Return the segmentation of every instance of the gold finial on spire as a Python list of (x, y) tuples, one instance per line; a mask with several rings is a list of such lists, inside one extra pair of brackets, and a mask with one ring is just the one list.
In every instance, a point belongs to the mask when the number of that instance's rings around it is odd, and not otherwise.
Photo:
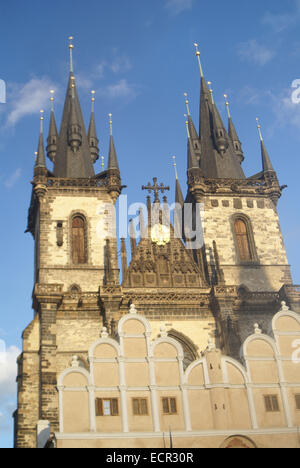
[(44, 114), (44, 110), (40, 110), (40, 115), (41, 113), (40, 120), (40, 133), (43, 133), (43, 126)]
[(199, 47), (197, 43), (194, 43), (194, 45), (196, 49), (196, 55), (198, 59), (199, 66), (201, 78), (205, 77), (204, 76), (201, 62), (200, 55)]
[(101, 166), (103, 172), (104, 170), (104, 156), (101, 156)]
[(52, 113), (54, 110), (54, 95), (55, 91), (52, 89), (51, 91), (50, 89), (51, 98), (50, 96), (51, 108)]
[(188, 116), (185, 114), (184, 113), (185, 118), (185, 122), (186, 126), (188, 139), (190, 139), (189, 124), (188, 120)]
[(94, 112), (95, 95), (95, 91), (93, 90), (91, 91), (92, 99), (91, 97), (92, 105), (92, 112)]
[(209, 87), (210, 95), (211, 93), (212, 104), (214, 104), (214, 100), (212, 87), (212, 83), (213, 82), (209, 81), (207, 83)]
[(69, 42), (70, 58), (70, 72), (73, 73), (73, 51), (74, 47), (73, 42), (74, 38), (75, 37), (71, 36), (69, 38)]
[(113, 135), (112, 128), (112, 115), (110, 112), (109, 117), (110, 131), (110, 135), (112, 136)]
[(185, 102), (187, 109), (188, 116), (190, 116), (189, 102), (188, 98), (188, 94), (186, 93), (184, 93), (185, 98), (186, 98)]
[(175, 176), (177, 181), (178, 179), (178, 174), (177, 169), (176, 156), (174, 156), (176, 155), (172, 156), (173, 162), (174, 160), (173, 164), (175, 171)]
[(227, 110), (228, 118), (231, 119), (230, 109), (229, 108), (228, 96), (229, 95), (225, 94), (224, 93), (225, 103)]
[(259, 118), (256, 118), (258, 131), (259, 131), (260, 140), (263, 141), (262, 131), (261, 130), (261, 126), (259, 122)]

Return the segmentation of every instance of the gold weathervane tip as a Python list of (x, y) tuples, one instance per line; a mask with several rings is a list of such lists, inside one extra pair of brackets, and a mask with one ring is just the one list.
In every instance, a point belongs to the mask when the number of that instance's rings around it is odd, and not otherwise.
[(73, 36), (69, 36), (69, 42), (70, 58), (70, 72), (73, 73), (73, 52), (74, 46), (73, 42), (74, 38)]
[(190, 116), (189, 102), (188, 95), (187, 93), (184, 93), (185, 98), (185, 102), (187, 109), (188, 116)]
[(174, 167), (176, 180), (178, 180), (178, 175), (177, 168), (176, 157), (174, 154), (172, 157), (173, 161), (173, 165)]
[(194, 45), (196, 49), (196, 55), (198, 59), (198, 61), (200, 72), (201, 78), (205, 77), (204, 76), (203, 70), (200, 57), (201, 53), (200, 55), (199, 47), (198, 43), (195, 42)]
[(226, 94), (224, 94), (226, 109), (227, 107), (228, 118), (231, 119), (231, 116), (229, 106), (228, 95)]
[(261, 126), (259, 120), (259, 118), (256, 118), (257, 126), (259, 132), (260, 140), (263, 141), (262, 131), (261, 130)]

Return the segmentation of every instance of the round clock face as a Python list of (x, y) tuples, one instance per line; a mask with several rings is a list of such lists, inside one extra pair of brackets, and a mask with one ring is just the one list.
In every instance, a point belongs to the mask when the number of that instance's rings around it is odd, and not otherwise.
[(164, 225), (160, 224), (157, 224), (152, 227), (151, 232), (151, 240), (159, 246), (162, 246), (170, 242), (170, 228)]

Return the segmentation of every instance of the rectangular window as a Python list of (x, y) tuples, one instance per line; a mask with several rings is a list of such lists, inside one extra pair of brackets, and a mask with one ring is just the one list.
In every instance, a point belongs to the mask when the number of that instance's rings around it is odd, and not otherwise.
[(265, 403), (265, 407), (267, 412), (278, 412), (280, 411), (279, 406), (278, 399), (277, 395), (268, 395), (264, 396)]
[(177, 407), (176, 398), (170, 397), (168, 398), (162, 398), (162, 403), (163, 413), (166, 414), (177, 414)]
[(96, 416), (119, 416), (118, 399), (115, 398), (109, 399), (96, 398)]
[(136, 415), (148, 415), (148, 410), (147, 399), (141, 398), (135, 398), (133, 399), (132, 400), (133, 410), (133, 414)]
[(296, 394), (295, 396), (296, 408), (298, 410), (300, 410), (300, 394)]

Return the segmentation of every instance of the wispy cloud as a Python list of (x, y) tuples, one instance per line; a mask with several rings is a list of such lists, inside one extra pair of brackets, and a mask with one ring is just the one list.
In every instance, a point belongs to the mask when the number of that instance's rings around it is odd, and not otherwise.
[(9, 176), (4, 183), (4, 184), (7, 189), (11, 189), (16, 183), (19, 179), (21, 177), (22, 171), (20, 168), (17, 168), (14, 172), (14, 173)]
[(49, 105), (49, 93), (50, 89), (56, 89), (56, 87), (48, 78), (44, 77), (45, 78), (33, 78), (25, 84), (10, 84), (11, 95), (10, 99), (11, 105), (7, 120), (7, 126), (15, 126), (23, 117), (38, 113), (43, 108)]
[(165, 4), (165, 8), (169, 11), (169, 13), (173, 15), (177, 15), (181, 13), (186, 10), (191, 9), (194, 3), (194, 0), (166, 0)]
[[(294, 0), (295, 7), (294, 11), (281, 13), (278, 14), (267, 11), (262, 18), (261, 22), (265, 25), (271, 27), (276, 33), (280, 33), (294, 25), (300, 21), (300, 0)], [(284, 2), (281, 3), (284, 4)]]
[(121, 98), (132, 99), (136, 97), (139, 93), (139, 91), (138, 87), (134, 84), (129, 83), (126, 79), (121, 79), (121, 80), (114, 84), (112, 84), (100, 89), (99, 92), (102, 96), (107, 97), (111, 99)]
[(276, 54), (276, 51), (264, 45), (259, 43), (255, 38), (250, 40), (239, 44), (237, 48), (237, 52), (240, 58), (247, 61), (255, 63), (257, 65), (264, 66), (274, 58)]
[(16, 387), (16, 383), (17, 367), (16, 360), (20, 353), (20, 351), (16, 346), (11, 346), (5, 351), (1, 353), (0, 366), (0, 398), (2, 402), (5, 399), (10, 398), (15, 395)]

